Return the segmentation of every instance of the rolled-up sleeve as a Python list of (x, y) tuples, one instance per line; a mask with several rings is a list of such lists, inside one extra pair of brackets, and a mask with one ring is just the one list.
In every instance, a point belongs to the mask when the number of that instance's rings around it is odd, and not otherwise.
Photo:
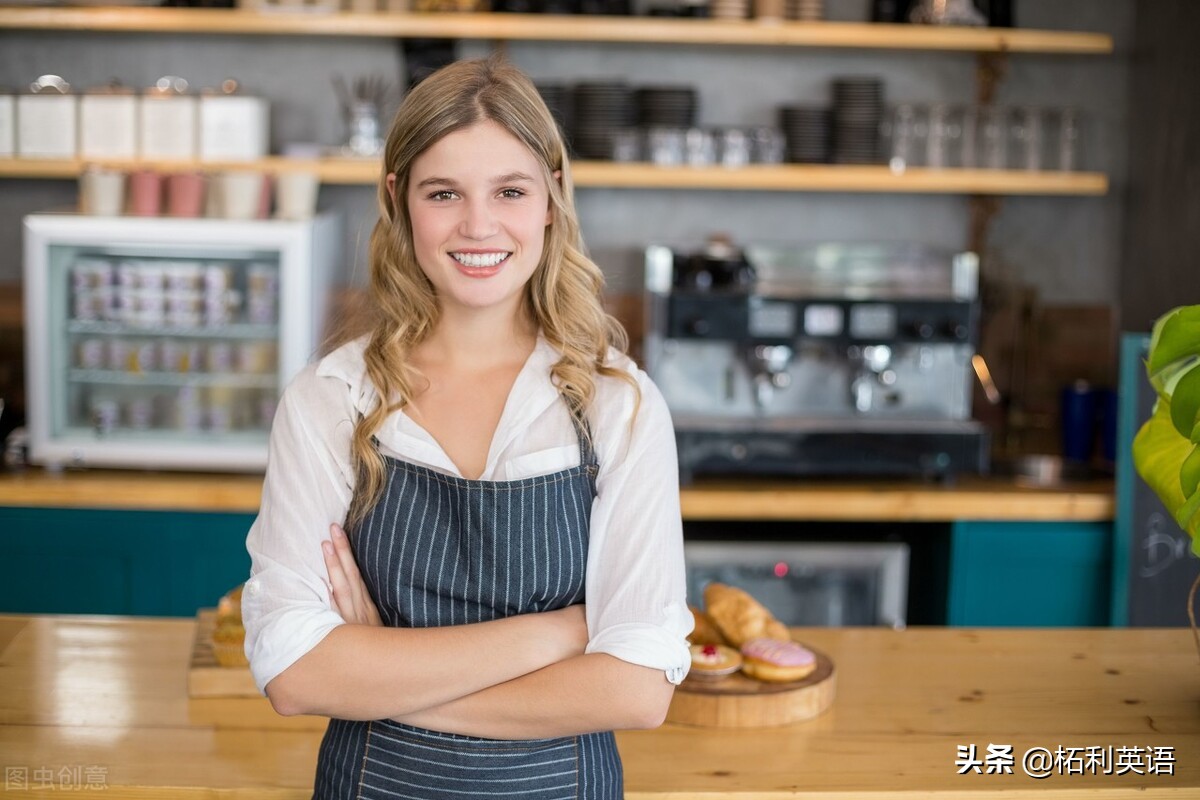
[(609, 378), (605, 393), (610, 399), (598, 405), (593, 422), (600, 468), (590, 534), (586, 594), (589, 636), (588, 653), (602, 652), (634, 664), (663, 670), (670, 683), (678, 684), (686, 675), (691, 661), (686, 638), (694, 622), (687, 605), (675, 438), (669, 412), (660, 392), (644, 374), (634, 369), (641, 391), (641, 401), (632, 425), (633, 393), (625, 383)]
[(251, 574), (243, 592), (242, 611), (246, 633), (245, 650), (256, 685), (261, 693), (270, 681), (318, 644), (333, 628), (345, 623), (331, 605), (321, 547), (332, 522), (342, 523), (351, 497), (349, 444), (353, 423), (345, 384), (334, 379), (317, 377), (315, 367), (308, 367), (286, 388), (273, 421), (260, 511), (247, 536), (247, 546), (251, 559)]

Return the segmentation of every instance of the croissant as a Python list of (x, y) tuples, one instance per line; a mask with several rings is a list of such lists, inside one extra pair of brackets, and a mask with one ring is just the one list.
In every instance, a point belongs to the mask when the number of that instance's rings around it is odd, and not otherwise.
[(738, 588), (714, 582), (705, 586), (704, 595), (707, 615), (725, 638), (738, 649), (746, 642), (755, 638), (767, 638), (789, 642), (791, 638), (787, 627), (780, 622), (763, 606), (748, 593)]
[(704, 612), (694, 606), (689, 605), (689, 609), (692, 613), (694, 620), (694, 628), (687, 638), (691, 644), (702, 645), (710, 644), (715, 645), (728, 645), (727, 641), (710, 619)]

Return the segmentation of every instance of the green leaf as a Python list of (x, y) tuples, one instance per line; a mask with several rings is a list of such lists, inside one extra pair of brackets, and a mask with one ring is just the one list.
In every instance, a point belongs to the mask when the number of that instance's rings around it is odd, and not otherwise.
[(1187, 509), (1189, 502), (1200, 503), (1200, 494), (1194, 489), (1186, 496), (1181, 481), (1181, 467), (1194, 453), (1195, 447), (1189, 440), (1179, 435), (1171, 421), (1169, 407), (1161, 402), (1157, 402), (1152, 416), (1140, 429), (1133, 442), (1133, 459), (1138, 473), (1159, 498), (1172, 515), (1184, 517), (1179, 526), (1193, 538), (1193, 549), (1200, 538), (1200, 518), (1195, 514), (1196, 508)]
[(1197, 429), (1197, 420), (1200, 413), (1200, 364), (1194, 364), (1179, 375), (1170, 397), (1170, 412), (1173, 425), (1180, 434), (1190, 440)]
[(1170, 365), (1185, 358), (1200, 356), (1200, 305), (1177, 307), (1161, 317), (1155, 324), (1152, 335), (1148, 364), (1148, 370), (1153, 383), (1157, 374)]
[(1200, 447), (1193, 445), (1191, 451), (1186, 457), (1180, 469), (1180, 485), (1183, 495), (1189, 498), (1195, 495), (1200, 495), (1197, 491), (1200, 486)]

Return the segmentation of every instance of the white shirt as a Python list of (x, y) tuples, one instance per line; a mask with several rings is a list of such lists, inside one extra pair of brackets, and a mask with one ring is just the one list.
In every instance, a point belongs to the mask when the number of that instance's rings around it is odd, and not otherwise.
[[(246, 653), (259, 691), (344, 621), (332, 606), (321, 549), (331, 523), (343, 523), (355, 488), (349, 445), (356, 418), (371, 409), (377, 393), (364, 372), (364, 338), (348, 343), (302, 371), (284, 391), (273, 422), (260, 512), (246, 539), (253, 566), (242, 597)], [(635, 397), (626, 381), (597, 375), (596, 392), (588, 417), (598, 461), (597, 494), (592, 511), (585, 587), (589, 653), (605, 653), (634, 664), (664, 670), (670, 683), (680, 683), (691, 663), (686, 638), (694, 622), (686, 604), (677, 461), (673, 429), (664, 399), (648, 377), (627, 357), (613, 350), (608, 363), (633, 375), (641, 391), (641, 402), (631, 429)], [(578, 438), (565, 403), (550, 380), (550, 369), (560, 354), (541, 336), (517, 377), (493, 437), (481, 481), (515, 480), (564, 470), (580, 464)], [(382, 453), (459, 478), (461, 473), (432, 436), (399, 410), (375, 433)]]

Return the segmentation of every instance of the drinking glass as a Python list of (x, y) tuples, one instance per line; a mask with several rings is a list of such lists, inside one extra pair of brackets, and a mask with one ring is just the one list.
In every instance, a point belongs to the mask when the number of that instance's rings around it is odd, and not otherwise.
[(1007, 129), (1004, 109), (996, 107), (988, 106), (979, 108), (977, 112), (977, 120), (976, 139), (978, 166), (985, 169), (1004, 169), (1007, 165)]
[(1058, 121), (1057, 134), (1054, 139), (1053, 154), (1054, 158), (1052, 167), (1062, 171), (1074, 171), (1080, 168), (1080, 151), (1081, 125), (1078, 111), (1072, 108), (1063, 108), (1058, 113)]
[(1043, 115), (1039, 109), (1025, 106), (1012, 109), (1009, 128), (1011, 155), (1011, 167), (1018, 169), (1035, 171), (1043, 169), (1042, 154), (1045, 140), (1043, 128)]
[(892, 113), (890, 126), (885, 126), (885, 137), (890, 139), (890, 145), (888, 163), (893, 172), (902, 172), (909, 167), (918, 166), (920, 162), (918, 155), (924, 148), (924, 139), (927, 132), (923, 109), (911, 104), (902, 104), (895, 107)]
[(960, 153), (962, 138), (961, 114), (955, 109), (945, 104), (936, 104), (929, 107), (925, 151), (925, 163), (927, 167), (939, 169), (955, 166), (961, 163)]

